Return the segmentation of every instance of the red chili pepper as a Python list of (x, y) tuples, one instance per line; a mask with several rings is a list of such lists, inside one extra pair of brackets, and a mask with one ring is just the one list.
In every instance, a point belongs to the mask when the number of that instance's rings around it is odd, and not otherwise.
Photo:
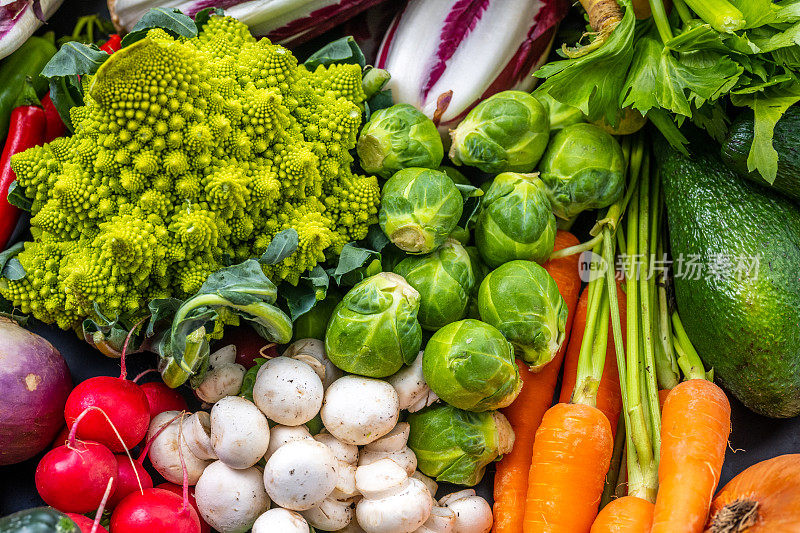
[(23, 105), (16, 108), (12, 111), (8, 134), (0, 161), (0, 249), (6, 249), (8, 241), (16, 226), (20, 215), (20, 210), (9, 203), (7, 198), (10, 185), (17, 178), (11, 167), (11, 156), (35, 146), (42, 144), (45, 138), (46, 124), (45, 112), (41, 107), (34, 105)]
[(121, 45), (121, 38), (119, 34), (113, 34), (109, 36), (108, 41), (100, 47), (100, 50), (107, 52), (108, 54), (112, 54), (120, 49)]
[(67, 129), (62, 120), (50, 97), (49, 91), (41, 100), (43, 110), (44, 110), (46, 121), (44, 140), (45, 143), (49, 143), (56, 138), (64, 136), (67, 134)]

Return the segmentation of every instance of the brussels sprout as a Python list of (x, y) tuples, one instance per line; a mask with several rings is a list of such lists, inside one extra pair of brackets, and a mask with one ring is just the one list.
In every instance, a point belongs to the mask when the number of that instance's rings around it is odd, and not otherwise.
[(452, 143), (449, 155), (455, 165), (474, 166), (485, 172), (496, 173), (508, 171), (529, 172), (533, 170), (547, 147), (549, 136), (549, 121), (547, 112), (540, 102), (528, 93), (521, 91), (504, 91), (494, 95), (478, 104), (451, 133)]
[(328, 357), (333, 364), (346, 372), (371, 377), (385, 377), (395, 373), (405, 364), (410, 364), (417, 357), (421, 344), (421, 328), (417, 318), (420, 294), (398, 274), (383, 272), (357, 283), (344, 297), (334, 310), (325, 334), (325, 346)]
[(478, 412), (490, 410), (508, 406), (517, 396), (522, 386), (514, 356), (513, 347), (494, 326), (472, 319), (466, 319), (446, 325), (433, 334), (423, 352), (423, 370), (426, 381), (432, 390), (444, 401), (461, 409)]
[(594, 209), (606, 207), (617, 201), (623, 195), (625, 162), (621, 147), (613, 136), (593, 124), (575, 124), (563, 129), (553, 138), (540, 164), (540, 176), (545, 185), (553, 210), (558, 217), (565, 219), (573, 218), (586, 209)]
[(457, 240), (447, 239), (444, 244), (432, 253), (424, 256), (407, 257), (395, 267), (394, 272), (404, 277), (406, 281), (420, 293), (420, 302), (418, 318), (422, 327), (429, 330), (435, 330), (464, 317), (470, 294), (475, 284), (475, 279), (470, 258), (463, 246)]
[(375, 111), (362, 130), (357, 143), (357, 150), (362, 168), (367, 172), (387, 178), (399, 170), (412, 167), (437, 168), (440, 164), (443, 157), (443, 146), (439, 132), (431, 119), (410, 104), (398, 104), (389, 108)]
[(453, 182), (445, 173), (434, 170), (418, 168), (400, 170), (386, 182), (383, 188), (381, 206), (379, 214), (379, 223), (384, 232), (397, 247), (409, 253), (428, 253), (440, 246), (456, 226), (462, 214), (463, 208), (463, 197)]
[(570, 125), (585, 122), (584, 116), (580, 109), (562, 103), (555, 99), (547, 93), (534, 92), (533, 95), (543, 106), (548, 112), (550, 128), (550, 133), (553, 134)]
[(504, 264), (488, 274), (480, 285), (478, 296), (478, 308), (482, 320), (496, 327), (514, 346), (518, 355), (535, 371), (550, 362), (555, 356), (565, 339), (565, 330), (568, 310), (555, 281), (543, 267), (531, 261), (516, 260)]
[(551, 209), (544, 185), (540, 179), (534, 174), (502, 173), (494, 179), (483, 199), (475, 230), (476, 245), (484, 261), (491, 267), (496, 267), (508, 261), (516, 259), (525, 259), (540, 262), (548, 258), (554, 248), (556, 229), (556, 221)]
[(440, 482), (449, 482), (473, 487), (482, 479), (487, 465), (513, 449), (514, 433), (508, 420), (498, 411), (477, 413), (461, 410), (449, 405), (437, 405), (409, 415), (407, 420), (410, 426), (408, 445), (417, 457), (418, 470)]

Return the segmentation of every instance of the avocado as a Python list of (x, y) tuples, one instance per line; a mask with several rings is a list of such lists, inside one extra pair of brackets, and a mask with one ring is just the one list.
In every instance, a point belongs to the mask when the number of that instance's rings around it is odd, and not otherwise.
[[(706, 365), (712, 367), (721, 384), (753, 411), (766, 416), (782, 418), (800, 415), (800, 208), (775, 192), (740, 178), (721, 162), (719, 155), (695, 151), (689, 158), (670, 148), (666, 142), (659, 142), (655, 151), (665, 194), (672, 255), (675, 262), (675, 289), (678, 308), (688, 335)], [(752, 257), (758, 257), (757, 277), (736, 268), (741, 257), (745, 266), (752, 266)], [(685, 267), (682, 275), (680, 261), (702, 265), (702, 273), (697, 277)]]
[(721, 152), (722, 158), (726, 165), (742, 177), (771, 188), (796, 201), (800, 201), (800, 107), (794, 106), (788, 109), (775, 126), (773, 138), (773, 147), (778, 154), (778, 167), (775, 181), (770, 185), (757, 171), (749, 172), (747, 166), (747, 159), (754, 139), (754, 121), (752, 112), (746, 112), (739, 115), (731, 125), (726, 139), (722, 145)]

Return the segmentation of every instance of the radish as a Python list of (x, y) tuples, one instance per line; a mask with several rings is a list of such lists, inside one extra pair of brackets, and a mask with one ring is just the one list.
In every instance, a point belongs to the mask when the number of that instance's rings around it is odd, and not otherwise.
[(243, 366), (248, 369), (254, 366), (256, 358), (269, 358), (278, 356), (277, 346), (273, 343), (268, 345), (263, 337), (257, 333), (253, 328), (243, 323), (242, 325), (234, 327), (226, 327), (223, 339), (219, 342), (218, 346), (224, 346), (233, 343), (236, 347), (236, 355), (235, 362)]
[(140, 533), (144, 531), (151, 533), (201, 533), (200, 516), (188, 502), (188, 498), (184, 499), (168, 490), (156, 488), (148, 488), (140, 492), (136, 491), (128, 495), (118, 504), (111, 517), (110, 530), (116, 533)]
[(51, 450), (40, 460), (35, 473), (35, 484), (40, 495), (47, 504), (62, 512), (85, 513), (96, 509), (107, 500), (109, 491), (113, 489), (118, 473), (118, 463), (113, 454), (105, 445), (91, 441), (80, 441), (76, 439), (77, 430), (90, 412), (99, 411), (99, 408), (92, 407), (87, 409), (77, 417), (68, 437), (67, 443)]
[(132, 461), (125, 455), (115, 455), (118, 467), (118, 475), (115, 485), (115, 489), (108, 501), (107, 505), (109, 509), (113, 509), (128, 495), (141, 489), (152, 488), (153, 484), (152, 478), (143, 467), (143, 461), (146, 454), (142, 454), (139, 459)]
[[(145, 437), (150, 420), (150, 409), (146, 395), (137, 384), (126, 379), (125, 353), (134, 327), (129, 334), (123, 347), (121, 358), (121, 372), (119, 378), (104, 376), (93, 377), (78, 384), (67, 399), (65, 410), (65, 419), (71, 430), (77, 417), (89, 407), (98, 407), (106, 416), (102, 416), (95, 411), (90, 412), (81, 426), (78, 435), (81, 439), (99, 442), (115, 452), (122, 452), (135, 446)], [(118, 431), (124, 444), (115, 437), (114, 426)]]
[[(85, 515), (73, 513), (65, 513), (78, 527), (82, 533), (91, 533), (94, 524), (94, 520), (85, 516)], [(97, 528), (95, 529), (95, 533), (108, 533), (108, 530), (98, 524)]]
[[(201, 527), (201, 533), (210, 533), (212, 528), (205, 522), (199, 512), (195, 498), (193, 489), (189, 487), (188, 494), (188, 499), (189, 503), (194, 509), (197, 512), (200, 519)], [(155, 488), (167, 490), (177, 495), (182, 496), (182, 492), (183, 490), (181, 486), (169, 482), (165, 482), (156, 486)]]
[(188, 411), (188, 407), (185, 399), (175, 390), (168, 387), (162, 382), (149, 382), (140, 385), (141, 390), (143, 391), (147, 399), (151, 419), (158, 414), (167, 411)]

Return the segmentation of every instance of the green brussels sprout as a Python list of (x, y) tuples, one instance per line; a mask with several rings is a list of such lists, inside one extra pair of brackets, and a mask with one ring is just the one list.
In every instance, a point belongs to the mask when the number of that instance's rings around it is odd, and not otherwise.
[(325, 346), (328, 357), (333, 364), (346, 372), (371, 377), (385, 377), (395, 373), (405, 364), (413, 362), (419, 351), (422, 339), (421, 328), (417, 319), (420, 297), (419, 293), (400, 276), (390, 272), (382, 272), (360, 282), (351, 289), (336, 307), (328, 324), (325, 337)]
[(456, 226), (461, 217), (463, 209), (463, 197), (453, 182), (445, 173), (434, 170), (419, 168), (403, 169), (395, 174), (384, 184), (379, 219), (382, 230), (397, 247), (406, 252), (415, 254), (428, 253), (440, 246)]
[(558, 217), (569, 220), (585, 210), (607, 207), (618, 200), (624, 192), (625, 161), (621, 147), (614, 137), (597, 126), (590, 124), (575, 124), (563, 129), (553, 139), (540, 163), (540, 176), (545, 185), (553, 210)]
[(515, 260), (504, 264), (488, 274), (480, 285), (478, 295), (478, 308), (482, 320), (495, 327), (514, 345), (517, 355), (536, 371), (552, 360), (564, 341), (568, 310), (555, 281), (543, 267), (531, 261)]
[(521, 390), (522, 384), (514, 357), (513, 347), (496, 328), (478, 320), (466, 319), (444, 326), (432, 335), (425, 348), (423, 355), (423, 373), (430, 388), (444, 401), (458, 408), (478, 412), (505, 407), (511, 404)]
[(535, 174), (502, 173), (495, 178), (483, 198), (475, 229), (475, 239), (477, 247), (486, 264), (492, 267), (496, 267), (508, 261), (519, 259), (533, 260), (539, 262), (546, 260), (552, 252), (555, 243), (556, 221), (551, 209), (544, 184)]
[(463, 246), (457, 240), (447, 239), (443, 245), (430, 254), (422, 256), (409, 256), (395, 267), (394, 272), (400, 275), (421, 294), (418, 318), (423, 329), (435, 330), (464, 317), (470, 294), (475, 284), (475, 279), (470, 258)]
[(412, 167), (437, 168), (440, 164), (443, 157), (443, 146), (439, 132), (431, 119), (410, 104), (398, 104), (389, 108), (375, 111), (360, 133), (357, 145), (357, 150), (362, 168), (367, 172), (387, 178), (399, 170)]
[(492, 96), (478, 104), (451, 133), (452, 143), (449, 155), (454, 164), (472, 166), (489, 173), (498, 173), (507, 171), (528, 172), (533, 170), (545, 151), (549, 138), (549, 121), (547, 112), (540, 102), (528, 93), (521, 91), (503, 91)]
[(483, 477), (486, 466), (512, 450), (514, 439), (514, 432), (508, 420), (498, 411), (477, 413), (461, 410), (449, 405), (444, 404), (433, 406), (409, 415), (407, 420), (410, 426), (408, 446), (416, 455), (420, 472), (441, 482), (448, 482), (462, 485), (473, 486), (480, 482)]
[(548, 93), (541, 93), (537, 91), (532, 94), (543, 106), (548, 112), (550, 128), (550, 133), (553, 134), (570, 125), (585, 122), (585, 117), (580, 109), (562, 103), (555, 99)]

